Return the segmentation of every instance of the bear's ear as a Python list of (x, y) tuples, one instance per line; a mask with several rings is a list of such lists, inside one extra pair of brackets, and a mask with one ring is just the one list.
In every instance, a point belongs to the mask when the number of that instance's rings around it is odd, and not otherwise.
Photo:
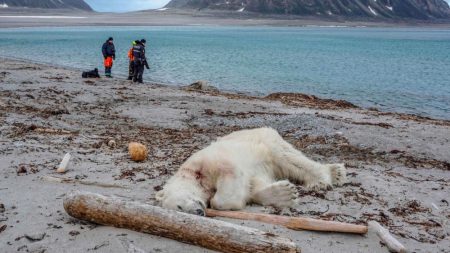
[(161, 202), (163, 200), (164, 196), (164, 190), (160, 190), (162, 191), (157, 192), (155, 196), (156, 200)]

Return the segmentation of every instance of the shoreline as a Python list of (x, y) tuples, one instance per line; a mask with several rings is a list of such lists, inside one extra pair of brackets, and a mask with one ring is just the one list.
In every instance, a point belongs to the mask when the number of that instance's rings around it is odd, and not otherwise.
[[(36, 10), (13, 9), (10, 10), (0, 9), (0, 28), (36, 27), (75, 26), (172, 26), (207, 25), (230, 26), (274, 26), (287, 27), (294, 26), (298, 27), (313, 26), (339, 26), (356, 27), (360, 26), (369, 27), (425, 27), (450, 28), (450, 20), (439, 20), (387, 19), (374, 19), (368, 18), (364, 19), (336, 17), (330, 17), (322, 18), (311, 16), (294, 16), (272, 15), (265, 15), (253, 13), (241, 13), (217, 11), (171, 10), (162, 11), (152, 10), (124, 13), (106, 13), (74, 11), (66, 10), (59, 12), (56, 10)], [(37, 11), (43, 16), (74, 16), (78, 15), (84, 17), (81, 19), (69, 19), (59, 18), (57, 23), (51, 19), (13, 18), (2, 18), (1, 15), (8, 16), (16, 15), (19, 16), (34, 16)]]
[[(340, 99), (326, 98), (311, 94), (292, 92), (285, 92), (281, 91), (277, 92), (269, 93), (265, 95), (253, 94), (250, 92), (234, 90), (220, 90), (213, 86), (214, 91), (208, 90), (197, 90), (206, 94), (216, 94), (225, 96), (251, 99), (272, 100), (279, 101), (287, 105), (295, 105), (306, 106), (311, 108), (326, 109), (341, 109), (352, 108), (361, 110), (370, 115), (386, 115), (395, 116), (401, 119), (408, 119), (418, 121), (427, 121), (439, 125), (450, 126), (450, 119), (438, 118), (416, 114), (412, 114), (393, 111), (387, 111), (374, 107), (363, 107), (355, 104), (349, 101)], [(50, 66), (63, 69), (70, 70), (85, 71), (85, 69), (54, 64), (36, 61), (20, 58), (9, 57), (0, 55), (0, 59), (19, 61), (25, 63), (31, 63)], [(155, 82), (150, 80), (150, 82), (144, 82), (145, 84), (182, 89), (186, 88), (190, 85), (164, 83), (162, 82)], [(127, 81), (125, 77), (118, 76), (113, 78), (122, 81)]]
[[(344, 103), (338, 103), (327, 100), (320, 102), (305, 95), (297, 95), (296, 104), (283, 104), (283, 93), (267, 99), (213, 91), (201, 91), (192, 86), (190, 90), (168, 86), (131, 84), (119, 79), (82, 79), (77, 71), (40, 64), (5, 59), (0, 62), (0, 176), (1, 203), (5, 210), (0, 212), (0, 242), (6, 252), (24, 251), (37, 252), (85, 252), (89, 251), (118, 253), (127, 251), (122, 242), (132, 243), (136, 247), (165, 253), (178, 252), (208, 253), (212, 251), (151, 235), (78, 221), (68, 216), (62, 207), (62, 199), (70, 190), (83, 190), (109, 195), (114, 194), (157, 205), (153, 195), (188, 157), (217, 138), (236, 130), (267, 126), (278, 130), (285, 139), (308, 156), (322, 163), (345, 163), (348, 170), (349, 183), (329, 191), (310, 191), (297, 184), (300, 204), (288, 210), (278, 210), (271, 207), (249, 206), (244, 211), (308, 217), (362, 224), (375, 219), (391, 231), (396, 238), (409, 249), (419, 252), (428, 252), (431, 247), (440, 252), (450, 248), (449, 233), (450, 205), (450, 151), (448, 147), (450, 126), (427, 120), (417, 120), (368, 112)], [(387, 252), (373, 232), (363, 236), (290, 230), (257, 222), (223, 219), (229, 222), (257, 228), (292, 239), (306, 253), (323, 251), (334, 252)], [(126, 147), (131, 140), (141, 142), (149, 148), (149, 159), (141, 163), (131, 162)], [(65, 174), (57, 174), (56, 168), (67, 151), (73, 154), (69, 169)], [(76, 180), (118, 185), (125, 188), (105, 188), (100, 186), (79, 184)], [(46, 181), (47, 176), (71, 179), (73, 183), (58, 183)], [(43, 235), (41, 240), (31, 242), (25, 235)], [(113, 139), (116, 145), (107, 145)], [(285, 101), (293, 101), (289, 96)]]

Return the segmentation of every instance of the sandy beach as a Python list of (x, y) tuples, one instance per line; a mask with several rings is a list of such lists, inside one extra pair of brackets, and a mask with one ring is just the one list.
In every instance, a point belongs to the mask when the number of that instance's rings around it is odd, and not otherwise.
[[(66, 214), (62, 205), (62, 198), (70, 191), (75, 189), (119, 196), (155, 204), (154, 194), (189, 156), (218, 137), (240, 129), (268, 126), (277, 129), (284, 138), (312, 158), (324, 163), (344, 162), (347, 166), (349, 182), (345, 186), (328, 191), (311, 192), (298, 185), (300, 204), (293, 209), (279, 210), (270, 207), (248, 206), (247, 211), (316, 218), (362, 224), (374, 219), (386, 227), (412, 252), (447, 252), (450, 247), (450, 147), (450, 122), (408, 115), (361, 109), (345, 101), (333, 101), (300, 94), (273, 94), (264, 98), (212, 91), (191, 90), (148, 83), (137, 85), (118, 79), (82, 79), (79, 71), (52, 66), (0, 58), (0, 243), (2, 252), (131, 252), (128, 247), (137, 247), (148, 252), (213, 252), (202, 248), (155, 236), (75, 220)], [(388, 252), (374, 233), (362, 236), (287, 230), (281, 227), (259, 223), (223, 219), (238, 224), (253, 227), (292, 239), (305, 252)], [(127, 151), (129, 141), (138, 141), (148, 146), (150, 154), (148, 161), (137, 163), (130, 160)], [(56, 168), (67, 151), (73, 156), (68, 173), (56, 174)], [(48, 182), (48, 176), (74, 180), (66, 183)], [(111, 187), (85, 184), (87, 182), (115, 185)], [(107, 146), (108, 140), (114, 140), (117, 146)]]

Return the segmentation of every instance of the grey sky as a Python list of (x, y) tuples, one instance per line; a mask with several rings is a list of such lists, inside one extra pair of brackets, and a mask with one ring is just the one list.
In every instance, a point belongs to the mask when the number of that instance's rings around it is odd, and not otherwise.
[(90, 4), (93, 9), (97, 11), (118, 12), (124, 12), (137, 10), (150, 9), (160, 8), (169, 2), (171, 0), (84, 0), (89, 4)]
[[(99, 11), (122, 12), (132, 11), (137, 10), (150, 9), (161, 8), (171, 0), (84, 0), (91, 5), (94, 10)], [(446, 0), (446, 1), (450, 3), (450, 0)]]

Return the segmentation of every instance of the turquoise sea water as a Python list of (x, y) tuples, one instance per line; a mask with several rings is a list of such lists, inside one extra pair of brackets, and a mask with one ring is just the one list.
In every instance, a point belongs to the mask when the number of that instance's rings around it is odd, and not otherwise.
[(222, 89), (248, 92), (262, 95), (279, 91), (307, 93), (329, 98), (344, 99), (364, 107), (376, 107), (383, 110), (418, 114), (438, 118), (450, 119), (450, 30), (423, 28), (331, 28), (313, 27), (291, 28), (257, 27), (97, 27), (0, 29), (0, 55), (26, 59), (85, 69), (102, 66), (101, 45), (107, 37), (113, 36), (119, 54), (112, 73), (118, 76), (125, 76), (127, 72), (127, 52), (133, 39), (147, 38), (147, 53), (151, 67), (145, 74), (146, 80), (177, 85), (188, 84), (197, 80), (205, 80)]

